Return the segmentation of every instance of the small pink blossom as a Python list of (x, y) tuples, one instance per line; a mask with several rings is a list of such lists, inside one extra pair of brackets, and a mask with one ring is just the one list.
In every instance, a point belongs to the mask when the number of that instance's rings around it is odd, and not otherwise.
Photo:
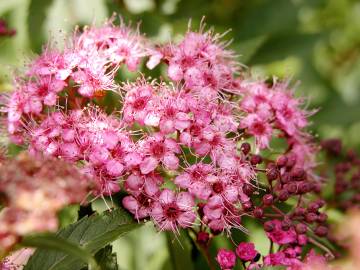
[(255, 249), (255, 245), (252, 243), (241, 242), (237, 247), (236, 250), (236, 254), (241, 260), (246, 261), (251, 261), (254, 259), (258, 252)]
[(196, 217), (195, 213), (193, 212), (193, 208), (195, 205), (193, 197), (189, 193), (185, 192), (181, 192), (177, 194), (172, 191), (168, 189), (163, 189), (161, 193), (157, 202), (155, 202), (151, 213), (151, 217), (153, 218), (155, 223), (160, 230), (170, 230), (176, 232), (180, 226), (182, 228), (192, 227), (195, 221)]
[(231, 270), (235, 265), (236, 261), (236, 257), (234, 252), (229, 250), (224, 249), (220, 249), (217, 254), (216, 259), (216, 260), (219, 264), (221, 269), (224, 270)]
[(292, 227), (287, 230), (283, 230), (282, 228), (281, 221), (277, 220), (272, 220), (267, 222), (272, 226), (273, 226), (273, 230), (269, 232), (266, 232), (267, 236), (274, 242), (282, 245), (284, 244), (295, 243), (297, 239), (297, 236), (294, 228)]
[(177, 169), (179, 165), (179, 159), (175, 154), (180, 153), (180, 149), (175, 140), (169, 138), (165, 138), (159, 133), (147, 138), (141, 142), (141, 148), (145, 156), (143, 160), (140, 165), (140, 169), (143, 174), (147, 174), (153, 171), (158, 166), (160, 162), (168, 169), (173, 170)]

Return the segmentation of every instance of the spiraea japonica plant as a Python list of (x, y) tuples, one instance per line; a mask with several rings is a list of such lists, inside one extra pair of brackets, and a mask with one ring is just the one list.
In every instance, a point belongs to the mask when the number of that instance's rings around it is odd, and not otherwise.
[[(326, 263), (337, 256), (331, 247), (325, 207), (326, 202), (321, 196), (325, 177), (317, 170), (319, 163), (316, 157), (320, 147), (309, 133), (309, 117), (315, 112), (306, 109), (306, 99), (295, 94), (295, 86), (287, 80), (253, 78), (247, 67), (243, 67), (223, 36), (207, 29), (203, 23), (198, 30), (188, 29), (181, 41), (164, 44), (156, 44), (122, 22), (117, 26), (112, 18), (100, 27), (91, 26), (76, 30), (61, 49), (50, 45), (14, 77), (14, 91), (2, 97), (4, 121), (11, 142), (25, 147), (24, 153), (15, 158), (3, 157), (0, 169), (0, 186), (4, 207), (0, 215), (0, 243), (3, 256), (20, 247), (30, 246), (38, 248), (24, 269), (48, 269), (59, 261), (50, 256), (45, 264), (37, 264), (46, 247), (81, 258), (77, 262), (70, 256), (62, 258), (63, 269), (80, 269), (88, 264), (91, 269), (102, 268), (92, 256), (125, 232), (151, 221), (159, 232), (171, 232), (176, 238), (184, 229), (193, 243), (205, 256), (210, 268), (233, 269), (258, 269), (269, 266), (278, 266), (290, 269), (325, 269)], [(97, 198), (117, 200), (104, 214), (94, 214), (62, 229), (55, 235), (38, 233), (58, 230), (56, 214), (65, 206), (76, 203), (88, 205)], [(269, 243), (268, 254), (260, 253), (252, 242), (237, 242), (232, 236), (235, 231), (245, 235), (253, 233), (244, 224), (244, 219), (250, 219), (261, 225)], [(225, 235), (233, 249), (220, 249), (213, 257), (209, 252), (213, 239)], [(71, 232), (82, 229), (83, 224), (102, 224), (101, 232), (83, 232), (86, 237), (71, 238)], [(154, 78), (148, 78), (149, 70), (165, 68), (165, 75)], [(125, 68), (137, 76), (135, 80), (120, 80)], [(3, 261), (3, 267), (11, 267), (10, 257)], [(337, 172), (347, 172), (343, 165)]]

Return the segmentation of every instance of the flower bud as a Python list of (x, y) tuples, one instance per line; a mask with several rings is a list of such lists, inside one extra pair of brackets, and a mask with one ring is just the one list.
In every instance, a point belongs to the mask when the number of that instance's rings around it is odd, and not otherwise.
[(287, 161), (286, 165), (287, 169), (291, 169), (296, 163), (296, 156), (294, 155), (288, 155), (287, 157)]
[(242, 206), (244, 211), (248, 211), (251, 210), (252, 206), (252, 205), (251, 201), (247, 201), (247, 202), (242, 203)]
[(314, 213), (307, 213), (305, 217), (305, 219), (308, 223), (312, 223), (316, 221), (317, 219), (317, 215)]
[(279, 200), (284, 202), (284, 201), (288, 200), (289, 196), (289, 194), (287, 190), (281, 190), (278, 197), (279, 197)]
[(249, 184), (245, 184), (243, 188), (243, 192), (247, 195), (249, 196), (252, 195), (255, 190), (253, 186)]
[(274, 200), (274, 198), (272, 194), (265, 194), (263, 197), (262, 202), (263, 200), (264, 205), (269, 206), (273, 204)]
[(307, 229), (307, 226), (306, 225), (302, 223), (298, 223), (295, 228), (297, 233), (299, 234), (303, 234), (306, 233)]
[(250, 161), (251, 165), (255, 166), (256, 165), (262, 163), (262, 157), (259, 155), (253, 155), (250, 159)]
[(270, 232), (274, 230), (274, 226), (271, 221), (268, 221), (264, 223), (264, 229), (266, 232)]
[(328, 218), (327, 214), (323, 213), (320, 213), (317, 218), (317, 222), (322, 223), (326, 222), (327, 218)]
[(254, 217), (258, 218), (262, 218), (264, 213), (263, 209), (259, 207), (258, 207), (254, 209), (253, 212)]
[(296, 183), (291, 183), (286, 185), (286, 190), (291, 194), (296, 194), (298, 190), (298, 187)]
[(318, 211), (319, 207), (319, 205), (315, 202), (311, 202), (308, 206), (308, 211), (311, 212), (316, 213)]
[(285, 155), (282, 155), (278, 157), (276, 163), (276, 165), (280, 168), (286, 166), (288, 159)]
[(269, 165), (266, 171), (266, 175), (269, 182), (271, 182), (277, 179), (279, 175), (279, 171), (278, 170), (275, 166), (276, 165), (273, 164)]
[(292, 224), (290, 220), (288, 218), (284, 219), (281, 223), (281, 226), (282, 230), (287, 231), (289, 230)]
[(304, 169), (300, 168), (294, 168), (291, 172), (291, 176), (293, 180), (297, 181), (301, 181), (305, 180), (306, 177), (306, 173)]
[(246, 142), (244, 143), (242, 143), (241, 147), (241, 151), (245, 154), (243, 155), (246, 155), (250, 152), (251, 148), (250, 144)]
[(202, 245), (206, 246), (208, 244), (210, 237), (209, 233), (201, 231), (197, 234), (197, 242)]
[(328, 233), (328, 228), (324, 226), (320, 225), (321, 226), (316, 227), (315, 232), (316, 235), (321, 237), (325, 237)]
[(297, 207), (296, 209), (295, 207), (294, 214), (297, 216), (303, 216), (306, 212), (306, 210), (305, 209), (301, 207)]

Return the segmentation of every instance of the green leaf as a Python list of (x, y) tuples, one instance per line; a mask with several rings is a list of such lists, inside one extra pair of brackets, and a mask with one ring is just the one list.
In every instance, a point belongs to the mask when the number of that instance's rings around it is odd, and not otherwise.
[(31, 0), (29, 5), (28, 16), (27, 20), (31, 49), (35, 52), (40, 53), (42, 45), (45, 41), (43, 27), (46, 18), (46, 14), (47, 10), (51, 5), (53, 1), (51, 0)]
[(190, 270), (194, 269), (193, 263), (191, 257), (191, 248), (192, 248), (191, 244), (184, 231), (180, 231), (180, 234), (174, 234), (169, 232), (165, 233), (167, 234), (168, 247), (172, 263), (173, 269), (174, 270), (184, 270), (182, 269)]
[(119, 270), (119, 268), (117, 262), (117, 257), (116, 253), (113, 253), (111, 245), (107, 245), (107, 246), (100, 250), (96, 253), (95, 258), (97, 262), (101, 269), (108, 270)]
[(43, 234), (28, 236), (22, 241), (22, 245), (30, 247), (34, 247), (42, 249), (50, 249), (55, 251), (64, 252), (72, 256), (81, 260), (82, 262), (87, 263), (91, 266), (91, 269), (99, 269), (99, 268), (94, 258), (91, 253), (87, 250), (74, 243), (62, 238), (60, 238), (53, 234)]
[[(115, 209), (117, 210), (107, 211), (99, 215), (94, 215), (82, 218), (81, 220), (62, 229), (55, 236), (60, 239), (65, 239), (77, 245), (93, 254), (126, 233), (140, 226), (140, 224), (134, 222), (134, 221), (130, 215), (122, 209)], [(78, 270), (85, 266), (84, 261), (66, 252), (61, 252), (57, 250), (42, 249), (38, 249), (30, 259), (25, 268), (25, 270), (36, 270), (63, 269), (69, 270), (74, 269)]]
[(70, 205), (61, 210), (58, 215), (60, 226), (60, 228), (63, 228), (77, 221), (78, 217), (78, 212), (80, 207), (77, 203), (76, 205)]

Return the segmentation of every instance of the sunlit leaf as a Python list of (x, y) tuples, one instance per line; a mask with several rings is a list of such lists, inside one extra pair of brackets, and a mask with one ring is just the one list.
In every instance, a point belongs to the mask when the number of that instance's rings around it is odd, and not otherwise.
[[(89, 217), (86, 217), (75, 223), (68, 226), (57, 233), (56, 237), (60, 239), (65, 239), (75, 244), (93, 254), (101, 249), (121, 236), (134, 229), (139, 227), (140, 225), (133, 220), (128, 213), (121, 209), (117, 209), (112, 211), (107, 211), (99, 215), (93, 215)], [(45, 249), (38, 249), (30, 259), (25, 269), (43, 270), (54, 269), (81, 269), (84, 265), (84, 261), (72, 256), (64, 251)]]

